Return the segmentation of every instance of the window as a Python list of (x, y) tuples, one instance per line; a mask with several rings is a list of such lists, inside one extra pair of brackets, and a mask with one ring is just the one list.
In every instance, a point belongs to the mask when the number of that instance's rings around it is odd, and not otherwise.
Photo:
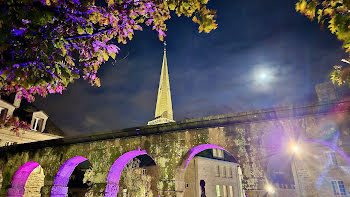
[(333, 165), (338, 165), (338, 164), (335, 152), (330, 152), (330, 158), (332, 162)]
[(336, 154), (333, 150), (333, 152), (327, 152), (325, 153), (325, 157), (327, 161), (328, 162), (332, 165), (338, 165), (337, 158), (336, 159)]
[(219, 149), (217, 149), (218, 154), (218, 158), (224, 158), (223, 150)]
[(5, 121), (7, 116), (8, 109), (6, 108), (0, 107), (0, 119), (1, 121)]
[(213, 157), (216, 158), (218, 156), (217, 149), (212, 149), (213, 151)]
[(15, 142), (6, 141), (5, 144), (5, 146), (10, 146), (15, 144)]
[(35, 118), (32, 126), (32, 130), (38, 131), (42, 132), (43, 121), (45, 121), (41, 118)]
[(185, 188), (188, 188), (189, 186), (189, 184), (187, 182), (185, 185)]
[(221, 197), (220, 186), (221, 185), (216, 185), (216, 195), (217, 197)]
[(343, 181), (331, 181), (333, 192), (334, 195), (337, 195), (346, 196), (346, 191)]
[(127, 189), (123, 189), (123, 197), (127, 197)]
[(142, 175), (146, 175), (147, 170), (146, 169), (142, 169)]
[(224, 158), (224, 155), (223, 150), (219, 149), (212, 149), (213, 151), (213, 157), (216, 158)]
[(232, 167), (228, 168), (229, 172), (229, 176), (228, 174), (229, 178), (231, 178), (233, 177), (232, 171), (232, 168), (230, 168)]
[(233, 188), (233, 186), (229, 186), (230, 193), (230, 197), (234, 197)]
[(226, 167), (222, 167), (222, 177), (226, 177)]
[(220, 177), (220, 166), (216, 166), (216, 175), (214, 176), (219, 177)]
[(223, 197), (228, 197), (227, 186), (225, 185), (223, 185)]

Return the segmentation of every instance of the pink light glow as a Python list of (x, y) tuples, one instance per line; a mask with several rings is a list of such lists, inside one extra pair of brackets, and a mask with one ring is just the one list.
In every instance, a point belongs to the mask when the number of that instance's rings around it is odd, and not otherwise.
[(121, 174), (126, 164), (134, 158), (138, 156), (147, 154), (146, 150), (142, 150), (138, 149), (139, 150), (130, 151), (120, 156), (113, 164), (108, 174), (107, 179), (107, 185), (105, 191), (105, 197), (116, 197), (119, 190), (119, 182)]
[(33, 170), (39, 166), (40, 164), (31, 160), (20, 167), (16, 172), (13, 178), (11, 183), (11, 187), (8, 191), (8, 196), (10, 197), (19, 196), (23, 196), (25, 191), (25, 189), (24, 188), (28, 178)]
[(65, 197), (68, 191), (68, 189), (67, 185), (69, 181), (69, 179), (75, 168), (78, 165), (82, 162), (87, 160), (87, 158), (81, 156), (77, 156), (68, 160), (62, 165), (57, 174), (54, 180), (52, 189), (51, 190), (51, 197)]
[[(186, 161), (185, 167), (186, 169), (188, 165), (192, 158), (197, 154), (205, 150), (210, 149), (219, 149), (224, 151), (231, 155), (231, 156), (235, 158), (230, 152), (221, 147), (217, 145), (211, 144), (203, 144), (192, 148), (189, 152), (190, 153), (189, 156)], [(235, 160), (237, 161), (236, 158)]]

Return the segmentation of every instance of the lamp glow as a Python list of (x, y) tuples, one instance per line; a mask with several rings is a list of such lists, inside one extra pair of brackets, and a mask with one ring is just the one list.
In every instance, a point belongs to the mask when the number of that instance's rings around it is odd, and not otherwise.
[(274, 194), (275, 192), (275, 190), (273, 186), (269, 184), (268, 183), (265, 187), (265, 190), (269, 193)]
[(291, 141), (289, 145), (290, 152), (292, 152), (294, 154), (300, 154), (302, 150), (302, 147), (301, 149), (300, 145), (293, 141)]

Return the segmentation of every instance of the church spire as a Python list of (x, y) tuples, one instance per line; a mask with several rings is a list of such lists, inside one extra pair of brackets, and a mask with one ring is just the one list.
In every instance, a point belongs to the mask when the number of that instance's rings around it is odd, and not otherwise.
[(148, 125), (161, 124), (163, 123), (174, 122), (173, 117), (172, 103), (171, 98), (168, 70), (166, 52), (166, 42), (164, 42), (164, 51), (163, 58), (162, 67), (159, 84), (157, 100), (155, 114), (155, 119), (149, 122), (148, 121)]

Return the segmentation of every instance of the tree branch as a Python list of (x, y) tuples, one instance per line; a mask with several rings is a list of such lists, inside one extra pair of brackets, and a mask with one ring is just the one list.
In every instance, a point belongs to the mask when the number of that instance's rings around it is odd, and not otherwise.
[(68, 37), (64, 39), (69, 40), (70, 40), (82, 38), (91, 37), (101, 34), (113, 29), (113, 27), (109, 27), (109, 28), (98, 31), (92, 34), (85, 34), (74, 36)]

